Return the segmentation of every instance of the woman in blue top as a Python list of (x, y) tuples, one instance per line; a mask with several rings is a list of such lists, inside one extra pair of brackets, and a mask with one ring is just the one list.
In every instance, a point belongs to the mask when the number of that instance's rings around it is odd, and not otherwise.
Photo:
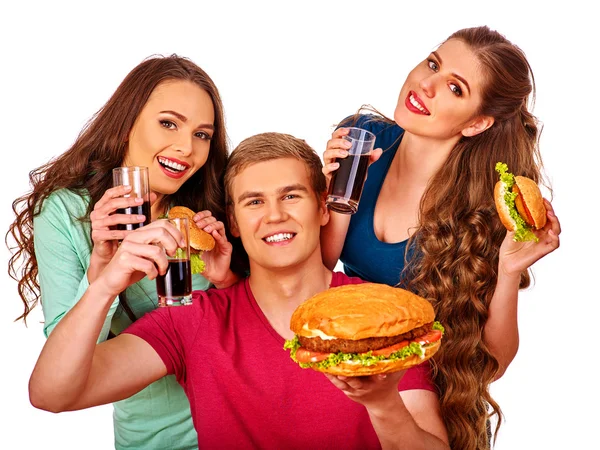
[[(513, 232), (506, 232), (495, 210), (493, 192), (498, 176), (494, 169), (496, 162), (505, 162), (513, 173), (541, 182), (538, 123), (528, 109), (528, 98), (534, 92), (533, 75), (523, 52), (498, 33), (485, 26), (457, 31), (410, 72), (400, 92), (393, 120), (377, 115), (357, 115), (342, 122), (341, 126), (357, 126), (372, 131), (377, 136), (376, 147), (357, 213), (351, 217), (331, 212), (331, 220), (322, 234), (324, 263), (331, 269), (340, 258), (346, 272), (370, 281), (403, 286), (431, 300), (436, 310), (436, 317), (446, 328), (444, 343), (434, 360), (434, 380), (439, 389), (442, 414), (446, 423), (452, 448), (471, 450), (489, 447), (486, 426), (489, 406), (500, 422), (500, 408), (488, 392), (489, 383), (501, 376), (516, 354), (518, 345), (517, 308), (518, 290), (529, 285), (528, 269), (533, 263), (559, 246), (560, 225), (547, 200), (548, 224), (536, 234), (540, 242), (513, 242)], [(328, 179), (339, 166), (334, 159), (347, 157), (346, 128), (337, 128), (324, 153), (324, 172)]]
[[(9, 265), (16, 275), (21, 256), (25, 259), (19, 278), (19, 293), (24, 303), (24, 319), (40, 297), (45, 319), (44, 331), (47, 337), (114, 256), (118, 243), (129, 232), (114, 230), (116, 224), (140, 223), (145, 218), (115, 213), (117, 209), (136, 205), (135, 199), (122, 197), (128, 192), (124, 187), (112, 188), (112, 168), (125, 165), (147, 166), (149, 170), (152, 221), (163, 215), (171, 205), (182, 205), (199, 212), (195, 217), (196, 223), (215, 238), (217, 247), (204, 255), (206, 271), (192, 276), (194, 289), (207, 289), (211, 283), (224, 287), (232, 284), (236, 277), (229, 269), (231, 246), (225, 235), (222, 221), (224, 210), (222, 178), (227, 158), (226, 136), (222, 103), (216, 86), (204, 71), (189, 60), (174, 55), (147, 59), (131, 71), (104, 106), (87, 125), (70, 149), (52, 161), (32, 172), (32, 192), (16, 200), (13, 205), (18, 217), (10, 229), (19, 246)], [(193, 449), (198, 445), (187, 398), (181, 386), (171, 376), (162, 378), (137, 394), (114, 404), (115, 447), (119, 449)], [(119, 333), (133, 321), (157, 307), (156, 282), (146, 278), (126, 289), (112, 304), (100, 334), (100, 340)]]

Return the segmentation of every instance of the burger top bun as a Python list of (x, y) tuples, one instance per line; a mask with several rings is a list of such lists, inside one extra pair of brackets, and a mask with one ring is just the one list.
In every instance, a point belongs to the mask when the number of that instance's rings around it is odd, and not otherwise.
[(312, 369), (322, 372), (342, 376), (367, 376), (384, 373), (394, 372), (407, 369), (420, 364), (429, 359), (439, 350), (441, 343), (441, 339), (424, 347), (424, 354), (421, 356), (415, 354), (403, 359), (391, 360), (382, 360), (376, 363), (369, 365), (365, 365), (348, 361), (341, 362), (336, 365), (323, 368), (316, 366)]
[(396, 336), (434, 321), (435, 315), (432, 305), (425, 299), (402, 289), (374, 283), (362, 283), (331, 288), (312, 297), (297, 308), (291, 317), (291, 330), (299, 336), (357, 340), (372, 337)]
[(215, 247), (215, 239), (209, 234), (199, 228), (194, 221), (192, 217), (196, 214), (190, 209), (183, 206), (175, 206), (170, 209), (168, 213), (168, 219), (177, 218), (188, 218), (190, 231), (189, 242), (190, 240), (190, 247), (198, 251), (211, 250)]
[(515, 176), (515, 182), (519, 190), (528, 211), (534, 223), (530, 224), (537, 229), (540, 229), (544, 227), (547, 221), (546, 210), (541, 192), (537, 184), (529, 178), (521, 176)]

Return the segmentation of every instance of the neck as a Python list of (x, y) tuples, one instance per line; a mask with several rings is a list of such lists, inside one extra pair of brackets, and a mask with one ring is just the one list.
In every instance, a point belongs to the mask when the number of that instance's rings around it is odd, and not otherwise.
[(397, 178), (412, 185), (417, 185), (426, 186), (429, 181), (439, 170), (445, 162), (460, 138), (460, 136), (451, 139), (443, 140), (422, 137), (410, 133), (405, 131), (405, 132), (396, 154), (390, 170)]
[(153, 221), (155, 220), (162, 215), (167, 212), (165, 208), (167, 207), (167, 205), (163, 205), (164, 194), (156, 193), (158, 192), (153, 191), (157, 198), (154, 202), (151, 207), (151, 220)]
[(298, 266), (279, 269), (263, 268), (251, 262), (249, 282), (252, 292), (259, 306), (275, 330), (286, 339), (291, 339), (295, 335), (289, 330), (290, 319), (295, 309), (303, 302), (312, 296), (329, 288), (333, 273), (323, 265), (319, 252), (319, 260), (311, 263), (305, 262)]

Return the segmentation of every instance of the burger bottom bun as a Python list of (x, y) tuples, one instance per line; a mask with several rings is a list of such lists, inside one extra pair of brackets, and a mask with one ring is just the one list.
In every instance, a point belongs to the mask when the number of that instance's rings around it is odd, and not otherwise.
[(424, 356), (415, 355), (402, 359), (392, 361), (386, 360), (379, 361), (375, 364), (366, 366), (359, 363), (355, 363), (343, 362), (335, 366), (324, 368), (313, 367), (312, 369), (325, 373), (336, 375), (352, 377), (359, 376), (368, 376), (377, 374), (388, 373), (404, 370), (422, 363), (432, 357), (438, 350), (441, 343), (441, 339), (436, 342), (429, 344), (424, 348), (425, 352)]

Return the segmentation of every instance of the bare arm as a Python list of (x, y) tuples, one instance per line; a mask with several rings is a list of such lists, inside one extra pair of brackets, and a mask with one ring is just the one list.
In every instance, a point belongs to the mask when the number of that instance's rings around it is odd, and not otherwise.
[[(351, 216), (334, 212), (330, 210), (330, 218), (328, 224), (322, 228), (320, 241), (321, 245), (321, 250), (324, 264), (328, 269), (333, 270), (341, 255), (350, 222)], [(322, 170), (327, 180), (328, 186), (333, 172), (339, 168), (339, 163), (335, 162), (337, 158), (344, 158), (348, 156), (347, 150), (351, 146), (349, 142), (342, 137), (348, 134), (347, 128), (339, 128), (332, 133), (332, 138), (328, 141), (326, 150), (323, 155), (324, 165)], [(378, 160), (381, 155), (381, 149), (377, 149), (373, 151), (370, 160), (370, 164)]]
[(149, 344), (136, 336), (124, 335), (102, 344), (96, 344), (106, 314), (116, 294), (145, 276), (154, 279), (159, 272), (166, 273), (167, 262), (163, 249), (149, 243), (158, 242), (171, 254), (175, 252), (180, 234), (175, 228), (163, 221), (159, 221), (135, 231), (127, 236), (108, 265), (89, 287), (83, 297), (61, 321), (47, 340), (30, 378), (29, 389), (31, 403), (39, 408), (55, 412), (85, 408), (126, 398), (167, 374), (166, 367), (159, 356)]
[(509, 232), (503, 242), (500, 251), (497, 285), (489, 309), (489, 315), (484, 330), (483, 338), (490, 351), (499, 363), (500, 367), (495, 379), (499, 379), (504, 373), (516, 355), (519, 344), (518, 323), (517, 319), (518, 297), (520, 274), (541, 258), (555, 250), (559, 247), (560, 224), (549, 201), (545, 200), (548, 221), (543, 229), (535, 232), (540, 242), (515, 242), (511, 239), (515, 233)]
[(328, 375), (326, 376), (351, 399), (365, 406), (383, 449), (438, 450), (449, 449), (447, 434), (440, 412), (438, 399), (435, 393), (423, 390), (404, 391), (398, 396), (397, 385), (404, 372), (398, 372), (384, 375), (378, 375), (367, 377), (339, 377)]

